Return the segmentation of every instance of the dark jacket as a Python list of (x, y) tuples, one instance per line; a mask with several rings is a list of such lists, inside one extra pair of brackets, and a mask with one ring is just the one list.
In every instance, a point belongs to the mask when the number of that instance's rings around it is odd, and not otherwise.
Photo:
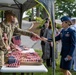
[(75, 48), (76, 42), (76, 34), (75, 30), (71, 29), (73, 28), (69, 28), (66, 30), (62, 29), (61, 33), (56, 37), (56, 41), (60, 40), (60, 38), (62, 42), (62, 46), (61, 55), (62, 57), (66, 57), (68, 55), (72, 56)]
[[(40, 37), (43, 37), (45, 31), (45, 27), (43, 26), (40, 31)], [(45, 42), (43, 41), (41, 41), (41, 45), (45, 45)]]

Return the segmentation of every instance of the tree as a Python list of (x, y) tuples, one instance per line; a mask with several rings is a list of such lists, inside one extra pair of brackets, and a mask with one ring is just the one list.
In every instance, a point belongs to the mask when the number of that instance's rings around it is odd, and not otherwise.
[(39, 3), (36, 7), (36, 17), (40, 17), (40, 12)]
[(30, 18), (32, 15), (32, 10), (30, 8), (28, 11), (27, 9), (26, 15), (29, 15)]
[(28, 10), (27, 9), (26, 15), (29, 15), (29, 19), (32, 20), (34, 20), (34, 9), (32, 8)]
[(69, 1), (65, 0), (61, 1), (63, 0), (57, 0), (55, 4), (56, 5), (55, 12), (56, 15), (54, 16), (57, 18), (59, 18), (64, 15), (67, 15), (71, 17), (76, 16), (76, 11), (75, 13), (76, 9), (76, 4), (75, 0), (67, 0)]

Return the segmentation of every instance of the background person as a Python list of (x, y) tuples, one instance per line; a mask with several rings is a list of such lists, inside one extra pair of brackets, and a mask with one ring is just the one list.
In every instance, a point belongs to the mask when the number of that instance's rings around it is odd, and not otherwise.
[[(42, 27), (40, 31), (40, 37), (44, 37), (43, 36), (45, 32), (45, 29), (48, 28), (49, 24), (49, 21), (46, 20), (46, 21)], [(43, 62), (45, 61), (44, 57), (45, 49), (45, 42), (43, 41), (41, 41), (42, 52), (42, 56)]]
[[(73, 54), (73, 70), (76, 71), (76, 47)], [(76, 32), (76, 19), (72, 19), (72, 24), (71, 28), (75, 30)]]
[[(44, 52), (45, 56), (46, 62), (47, 67), (50, 67), (52, 64), (52, 51), (53, 43), (51, 42), (52, 43), (48, 42), (45, 41), (45, 54)], [(48, 38), (51, 39), (52, 39), (52, 28), (51, 21), (49, 21), (49, 25), (47, 29), (46, 27), (44, 34), (42, 38), (43, 39), (47, 38), (48, 40)], [(58, 33), (57, 29), (56, 28), (55, 31), (55, 37)], [(55, 55), (57, 59), (57, 51), (55, 49)]]
[[(44, 57), (45, 58), (47, 67), (50, 67), (51, 66), (52, 58), (52, 47), (51, 43), (47, 42), (45, 42), (45, 48), (44, 52), (45, 50)], [(46, 28), (43, 36), (42, 39), (47, 38), (52, 38), (52, 31), (51, 26), (51, 22), (49, 22), (49, 24), (48, 28)]]

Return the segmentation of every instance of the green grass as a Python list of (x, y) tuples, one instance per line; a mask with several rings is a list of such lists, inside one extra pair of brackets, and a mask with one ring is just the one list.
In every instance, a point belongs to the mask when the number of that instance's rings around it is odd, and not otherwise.
[[(60, 53), (57, 60), (56, 58), (56, 64), (57, 64), (55, 72), (55, 75), (63, 75), (62, 72), (61, 72), (59, 67), (60, 63)], [(41, 73), (34, 73), (34, 75), (53, 75), (53, 71), (52, 67), (46, 69), (48, 69), (48, 72), (44, 73), (39, 72)], [(42, 55), (42, 51), (40, 50), (34, 50), (41, 56)], [(10, 73), (4, 73), (1, 75), (13, 75)], [(72, 71), (71, 70), (72, 74), (72, 75), (76, 75), (76, 72)], [(18, 73), (15, 75), (20, 75), (22, 73)], [(44, 64), (46, 67), (45, 63)], [(25, 75), (26, 75), (26, 74), (25, 73)]]
[[(55, 72), (57, 72), (54, 74), (59, 75), (63, 75), (62, 72), (61, 72), (59, 67), (60, 57), (57, 59), (56, 60), (56, 64), (57, 64)], [(51, 66), (50, 68), (46, 68), (48, 69), (48, 72), (46, 73), (33, 73), (36, 75), (52, 75), (53, 74), (53, 70)], [(42, 51), (40, 50), (34, 50), (41, 56), (42, 55)], [(44, 65), (46, 66), (45, 62)]]
[[(61, 71), (59, 65), (60, 67), (60, 54), (59, 52), (58, 59), (56, 59), (56, 63), (57, 65), (55, 71), (55, 75), (63, 75)], [(52, 67), (46, 69), (48, 69), (48, 72), (46, 73), (35, 73), (35, 75), (53, 75), (53, 71)], [(41, 56), (42, 55), (42, 51), (40, 50), (34, 50)], [(72, 75), (76, 75), (76, 72), (72, 71), (71, 70)], [(44, 64), (46, 67), (45, 63)]]

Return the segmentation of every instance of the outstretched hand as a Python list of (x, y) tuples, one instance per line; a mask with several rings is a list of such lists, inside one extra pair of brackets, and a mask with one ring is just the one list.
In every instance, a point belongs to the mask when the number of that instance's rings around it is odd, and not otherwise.
[(41, 40), (46, 42), (47, 40), (47, 38), (43, 37), (41, 37)]
[(41, 40), (40, 36), (34, 33), (33, 34), (30, 38), (34, 41)]

